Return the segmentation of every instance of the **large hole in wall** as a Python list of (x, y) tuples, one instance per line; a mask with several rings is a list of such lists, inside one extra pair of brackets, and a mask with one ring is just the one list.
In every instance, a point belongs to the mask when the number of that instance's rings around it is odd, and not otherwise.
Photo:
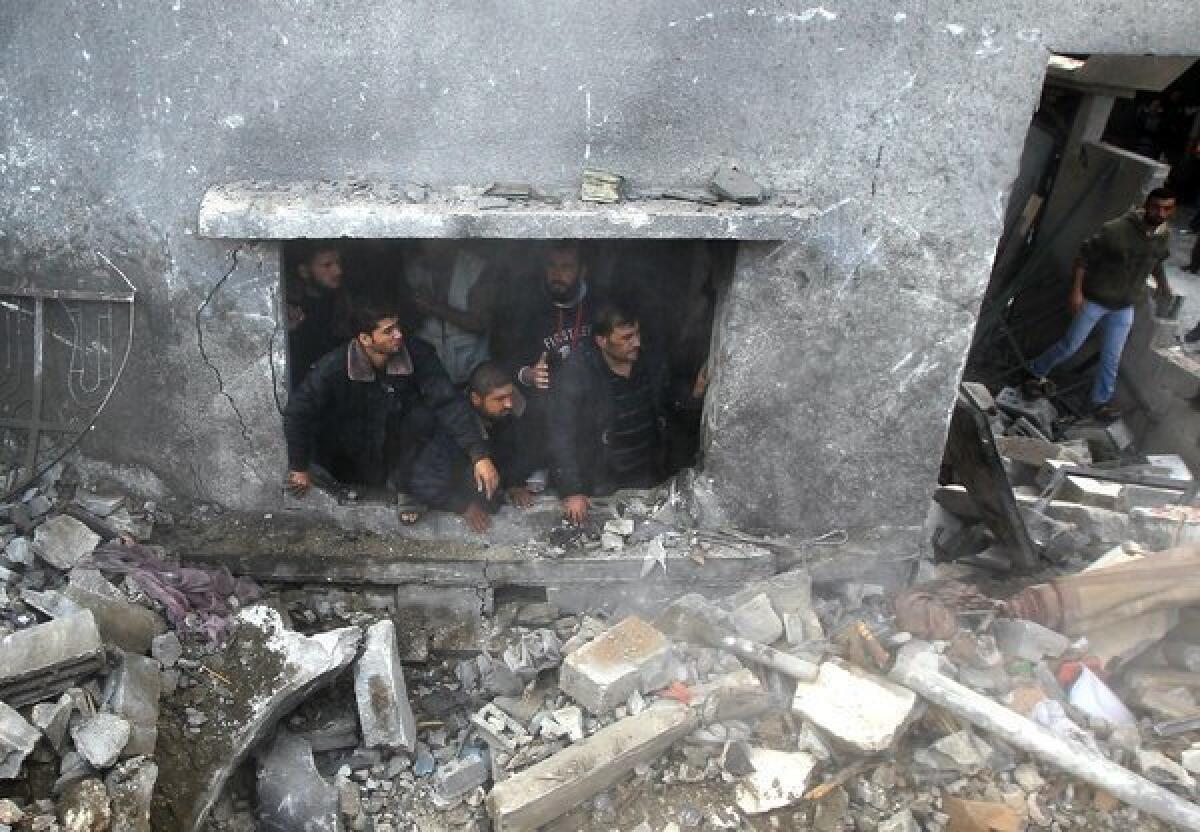
[[(526, 406), (521, 433), (522, 453), (534, 459), (529, 484), (540, 487), (550, 469), (549, 493), (556, 489), (547, 441), (547, 412), (558, 404), (556, 378), (571, 347), (596, 346), (591, 324), (607, 300), (636, 315), (641, 343), (638, 364), (658, 366), (662, 373), (661, 445), (653, 451), (656, 481), (696, 463), (701, 452), (700, 428), (715, 303), (719, 290), (730, 280), (736, 249), (735, 242), (692, 240), (583, 240), (286, 240), (282, 248), (288, 334), (288, 379), (293, 397), (319, 359), (333, 350), (345, 354), (354, 335), (354, 311), (364, 307), (395, 312), (406, 343), (418, 338), (434, 347), (446, 372), (468, 404), (482, 404), (471, 393), (471, 374), (484, 360), (504, 374)], [(318, 432), (315, 472), (324, 487), (353, 491), (359, 499), (392, 498), (395, 490), (405, 490), (403, 479), (380, 480), (357, 468), (327, 432)], [(543, 354), (551, 380), (547, 391), (527, 382)], [(574, 302), (581, 292), (583, 312)]]
[[(1193, 58), (1056, 54), (1052, 58), (1010, 196), (989, 287), (983, 301), (951, 428), (930, 528), (935, 552), (944, 559), (975, 558), (987, 567), (1031, 567), (1053, 547), (1048, 538), (1054, 522), (1078, 517), (1057, 503), (1063, 478), (1050, 476), (1048, 462), (1078, 466), (1115, 489), (1132, 480), (1119, 473), (1135, 469), (1169, 478), (1180, 470), (1200, 472), (1200, 414), (1190, 401), (1200, 392), (1200, 367), (1185, 340), (1200, 335), (1200, 278), (1187, 269), (1200, 264), (1200, 69)], [(1119, 279), (1127, 292), (1110, 292), (1099, 285), (1136, 256), (1138, 266)], [(1139, 255), (1113, 230), (1118, 223), (1156, 251)], [(1113, 332), (1127, 325), (1128, 335), (1113, 362), (1114, 347)], [(1075, 281), (1082, 280), (1085, 305), (1076, 312)], [(1076, 349), (1088, 316), (1099, 322)], [(1102, 551), (1118, 541), (1095, 540), (1088, 544)], [(1158, 262), (1171, 294), (1159, 289)], [(1169, 204), (1173, 209), (1162, 222), (1158, 211)]]

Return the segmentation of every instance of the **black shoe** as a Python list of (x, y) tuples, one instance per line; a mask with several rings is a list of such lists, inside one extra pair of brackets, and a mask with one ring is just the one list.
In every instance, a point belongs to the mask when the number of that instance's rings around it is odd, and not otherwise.
[(1093, 405), (1089, 414), (1092, 418), (1099, 422), (1107, 424), (1118, 420), (1121, 416), (1121, 411), (1115, 406), (1110, 403)]

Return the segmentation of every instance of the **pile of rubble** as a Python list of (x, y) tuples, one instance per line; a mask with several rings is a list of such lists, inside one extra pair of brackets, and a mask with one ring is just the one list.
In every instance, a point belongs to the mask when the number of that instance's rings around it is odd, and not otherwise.
[[(1155, 553), (1123, 541), (1094, 562), (1075, 549), (1036, 583), (1003, 600), (947, 578), (962, 567), (941, 566), (942, 578), (895, 594), (865, 582), (815, 587), (803, 568), (755, 580), (720, 598), (690, 593), (650, 611), (582, 614), (520, 597), (497, 602), (478, 652), (404, 666), (403, 623), (396, 616), (396, 593), (255, 585), (218, 570), (185, 566), (140, 541), (171, 517), (156, 506), (92, 493), (53, 475), (0, 509), (0, 830), (452, 830), (615, 829), (662, 832), (696, 829), (850, 828), (895, 832), (1045, 829), (1200, 829), (1194, 776), (1200, 769), (1200, 709), (1192, 695), (1200, 685), (1200, 590), (1193, 579), (1200, 550), (1189, 545)], [(573, 545), (614, 551), (642, 534), (684, 552), (695, 535), (625, 516)], [(548, 558), (564, 547), (561, 534), (546, 544)]]

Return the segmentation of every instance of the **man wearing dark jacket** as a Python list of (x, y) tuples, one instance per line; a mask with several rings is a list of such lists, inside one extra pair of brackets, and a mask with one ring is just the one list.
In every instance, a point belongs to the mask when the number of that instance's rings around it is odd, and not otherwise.
[(619, 488), (650, 487), (662, 476), (665, 416), (668, 394), (665, 367), (641, 354), (641, 336), (637, 315), (619, 303), (606, 303), (598, 309), (593, 324), (592, 345), (574, 352), (561, 368), (551, 400), (547, 436), (551, 466), (551, 480), (562, 499), (564, 514), (573, 524), (584, 524), (588, 518), (589, 496), (608, 494)]
[[(534, 499), (524, 484), (530, 472), (523, 450), (523, 438), (518, 426), (525, 411), (525, 402), (508, 373), (496, 362), (487, 361), (476, 367), (468, 379), (467, 396), (475, 415), (480, 432), (488, 444), (489, 454), (499, 473), (501, 487), (511, 503), (519, 508), (528, 508)], [(499, 508), (500, 496), (498, 492), (491, 500), (478, 490), (472, 479), (468, 457), (451, 442), (442, 437), (436, 454), (443, 455), (454, 472), (453, 480), (442, 493), (429, 500), (434, 507), (462, 514), (468, 527), (475, 532), (485, 532), (491, 525), (490, 514)]]
[(359, 307), (352, 314), (355, 336), (349, 343), (324, 355), (290, 397), (284, 420), (289, 469), (287, 484), (292, 493), (302, 494), (311, 486), (310, 465), (318, 461), (341, 479), (373, 486), (387, 485), (426, 501), (441, 490), (454, 474), (434, 453), (443, 435), (469, 457), (476, 487), (490, 498), (498, 484), (498, 475), (468, 404), (449, 379), (431, 346), (419, 339), (405, 339), (395, 313)]
[(541, 271), (525, 291), (516, 293), (500, 321), (493, 325), (492, 353), (515, 378), (527, 401), (528, 411), (520, 422), (532, 471), (544, 471), (548, 466), (544, 442), (549, 397), (557, 383), (555, 378), (562, 364), (573, 351), (590, 342), (593, 315), (597, 302), (588, 279), (588, 270), (578, 241), (561, 240), (547, 243), (542, 253)]

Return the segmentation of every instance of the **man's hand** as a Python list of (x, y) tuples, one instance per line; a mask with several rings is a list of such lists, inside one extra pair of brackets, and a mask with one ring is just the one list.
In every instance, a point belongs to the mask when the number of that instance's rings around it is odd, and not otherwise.
[(477, 501), (471, 501), (463, 512), (463, 517), (469, 529), (474, 532), (485, 532), (491, 527), (491, 520), (490, 516), (482, 504)]
[(704, 397), (708, 384), (708, 367), (706, 363), (698, 372), (694, 382), (691, 395), (693, 399), (700, 399)]
[(535, 365), (523, 367), (518, 374), (520, 380), (527, 385), (541, 389), (548, 389), (550, 385), (550, 375), (547, 360), (547, 353), (543, 352)]
[(474, 463), (474, 477), (478, 492), (485, 495), (488, 500), (492, 498), (498, 488), (500, 479), (497, 469), (489, 458), (485, 457)]
[(588, 499), (585, 495), (573, 495), (562, 498), (562, 504), (565, 517), (572, 523), (578, 526), (582, 526), (587, 522), (590, 503)]
[(288, 303), (286, 306), (286, 327), (289, 332), (293, 331), (305, 320), (305, 314), (303, 308), (296, 304)]
[(526, 488), (522, 486), (514, 486), (507, 489), (507, 495), (510, 502), (515, 506), (522, 509), (528, 508), (533, 505), (534, 499), (533, 494)]
[(1079, 315), (1085, 304), (1085, 299), (1082, 291), (1072, 291), (1069, 300), (1069, 308), (1073, 316)]
[(311, 475), (306, 471), (289, 471), (285, 485), (285, 489), (291, 494), (298, 497), (303, 496), (311, 488)]

